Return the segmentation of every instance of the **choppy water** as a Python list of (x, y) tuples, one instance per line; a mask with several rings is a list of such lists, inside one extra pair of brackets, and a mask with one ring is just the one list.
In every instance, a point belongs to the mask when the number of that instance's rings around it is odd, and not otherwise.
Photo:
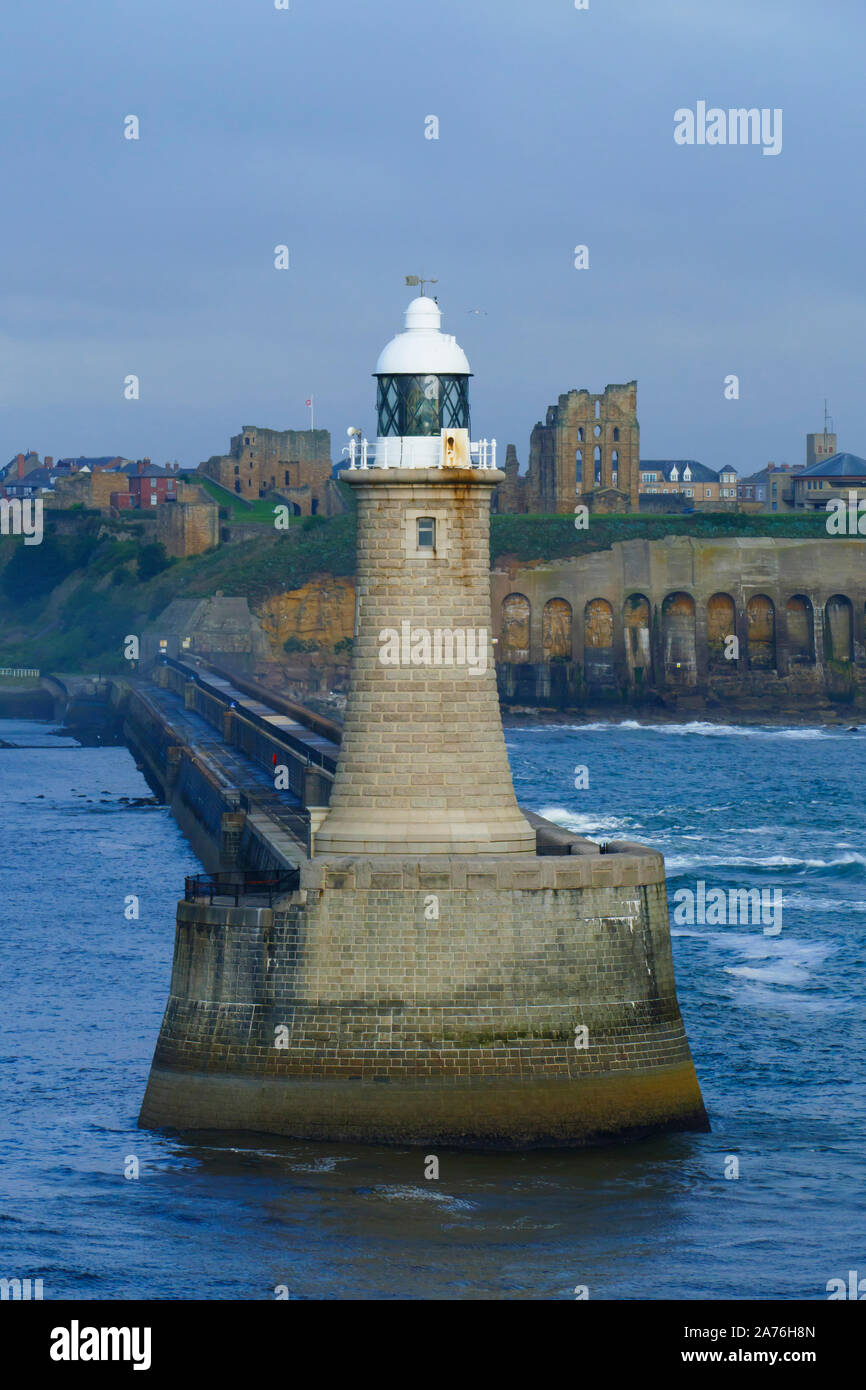
[[(865, 736), (832, 731), (623, 724), (509, 730), (508, 741), (520, 802), (597, 838), (637, 838), (665, 850), (672, 894), (679, 887), (780, 888), (784, 895), (783, 931), (773, 938), (754, 926), (685, 926), (673, 928), (679, 995), (714, 1131), (585, 1152), (518, 1155), (442, 1154), (439, 1183), (424, 1180), (424, 1154), (225, 1135), (189, 1141), (137, 1131), (135, 1124), (169, 983), (176, 899), (197, 862), (166, 809), (145, 803), (150, 791), (124, 748), (85, 749), (51, 735), (49, 726), (2, 721), (0, 739), (29, 746), (0, 750), (2, 1054), (2, 1163), (0, 1167), (0, 1276), (43, 1278), (46, 1297), (265, 1299), (283, 1284), (292, 1298), (563, 1299), (584, 1283), (593, 1298), (826, 1298), (826, 1280), (866, 1266), (863, 1172), (866, 1103), (863, 988), (866, 929)], [(140, 920), (124, 919), (125, 900), (140, 897)], [(589, 790), (573, 788), (578, 764), (589, 768)], [(729, 1154), (741, 1161), (738, 1181), (723, 1177)], [(123, 1178), (131, 1155), (141, 1164), (137, 1181)]]

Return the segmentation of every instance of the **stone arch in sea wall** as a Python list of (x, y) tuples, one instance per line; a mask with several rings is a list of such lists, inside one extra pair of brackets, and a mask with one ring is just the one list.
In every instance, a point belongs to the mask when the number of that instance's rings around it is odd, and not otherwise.
[(825, 622), (824, 643), (826, 658), (840, 662), (853, 662), (854, 645), (853, 606), (848, 596), (836, 593), (829, 598), (825, 607)]
[(711, 596), (707, 603), (706, 616), (708, 662), (710, 667), (724, 667), (732, 658), (725, 654), (732, 649), (728, 640), (737, 634), (735, 602), (730, 594), (718, 592)]
[(626, 598), (623, 608), (623, 627), (627, 668), (631, 683), (638, 687), (647, 687), (653, 683), (653, 668), (651, 622), (651, 606), (648, 598), (643, 593), (633, 593)]
[(544, 661), (570, 661), (572, 657), (572, 606), (563, 598), (556, 597), (547, 601), (544, 607), (542, 617), (542, 648)]
[(815, 660), (814, 629), (814, 608), (808, 596), (803, 594), (795, 594), (788, 599), (785, 610), (787, 634), (788, 659), (790, 664), (799, 665), (812, 665)]
[(688, 592), (678, 591), (667, 595), (662, 604), (662, 624), (665, 679), (670, 686), (693, 688), (697, 683), (696, 612), (694, 598)]
[(601, 693), (615, 688), (616, 679), (614, 643), (614, 610), (609, 600), (597, 596), (586, 603), (584, 611), (584, 679), (589, 690)]
[(528, 662), (530, 657), (530, 639), (531, 605), (526, 596), (520, 593), (511, 593), (503, 600), (500, 645), (500, 660), (511, 663)]
[(750, 670), (773, 671), (776, 667), (776, 636), (775, 607), (771, 599), (765, 594), (756, 594), (749, 599), (747, 607), (748, 656)]

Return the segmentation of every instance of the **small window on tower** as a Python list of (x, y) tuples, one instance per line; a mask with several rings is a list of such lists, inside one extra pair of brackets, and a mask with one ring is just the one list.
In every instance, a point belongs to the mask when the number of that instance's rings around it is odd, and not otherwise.
[(417, 518), (417, 544), (419, 549), (434, 549), (436, 536), (436, 523), (434, 518), (424, 517)]

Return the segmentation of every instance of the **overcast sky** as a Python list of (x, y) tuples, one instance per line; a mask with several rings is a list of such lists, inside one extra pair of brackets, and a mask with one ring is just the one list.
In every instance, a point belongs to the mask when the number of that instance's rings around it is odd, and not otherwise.
[[(568, 0), (292, 0), (289, 12), (266, 0), (42, 0), (6, 8), (2, 21), (3, 211), (0, 320), (0, 453), (147, 455), (189, 466), (222, 451), (243, 425), (307, 428), (309, 394), (339, 456), (348, 424), (375, 433), (373, 368), (380, 348), (401, 327), (407, 272), (435, 275), (446, 330), (456, 334), (472, 363), (472, 434), (515, 443), (525, 468), (530, 430), (563, 391), (637, 379), (642, 457), (689, 457), (750, 473), (769, 461), (801, 463), (806, 431), (821, 429), (826, 394), (843, 449), (865, 456), (864, 319), (864, 0), (591, 0), (588, 12)], [(783, 149), (776, 158), (753, 146), (677, 146), (673, 113), (703, 100), (714, 106), (783, 109)], [(274, 269), (274, 247), (289, 245), (291, 269)], [(574, 270), (575, 245), (589, 245), (590, 269)], [(127, 375), (140, 377), (141, 399), (123, 400)], [(739, 375), (740, 400), (724, 399), (724, 378)], [(124, 139), (124, 117), (139, 116), (140, 140)], [(439, 140), (425, 140), (425, 117), (438, 116)]]

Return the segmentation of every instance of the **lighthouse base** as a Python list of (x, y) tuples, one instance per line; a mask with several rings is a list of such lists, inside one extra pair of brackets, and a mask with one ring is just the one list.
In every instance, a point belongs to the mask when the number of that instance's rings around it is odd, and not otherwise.
[(576, 1146), (673, 1130), (706, 1130), (708, 1123), (676, 998), (662, 856), (630, 845), (619, 853), (431, 859), (324, 857), (303, 866), (302, 888), (271, 909), (180, 903), (171, 991), (139, 1123), (147, 1128), (250, 1130), (325, 1141), (440, 1145), (505, 1149)]
[(356, 1083), (191, 1074), (153, 1067), (141, 1122), (145, 1128), (167, 1127), (194, 1130), (238, 1130), (282, 1135), (301, 1139), (348, 1143), (409, 1144), (500, 1150), (576, 1147), (673, 1131), (710, 1129), (691, 1061), (671, 1067), (554, 1082), (535, 1079), (443, 1086), (436, 1083), (384, 1087), (373, 1082)]

